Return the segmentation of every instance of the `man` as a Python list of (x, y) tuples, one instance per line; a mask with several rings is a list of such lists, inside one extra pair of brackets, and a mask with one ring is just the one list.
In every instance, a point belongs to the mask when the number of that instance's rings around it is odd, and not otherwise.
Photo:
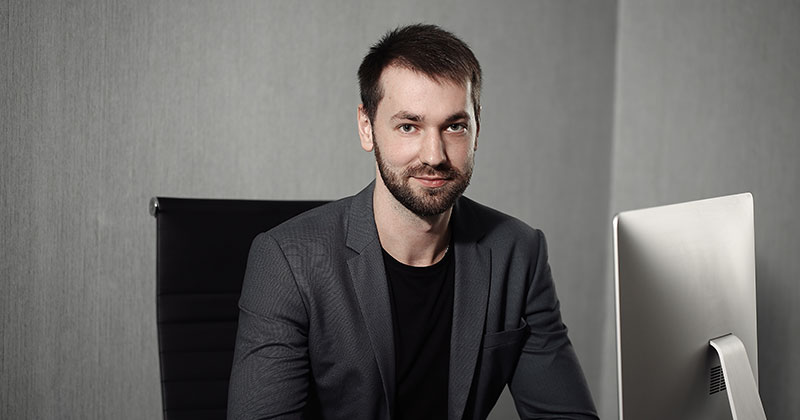
[(459, 38), (435, 26), (414, 25), (391, 31), (369, 51), (358, 70), (362, 103), (358, 109), (358, 130), (362, 148), (376, 157), (376, 180), (357, 195), (317, 208), (255, 238), (251, 249), (240, 304), (240, 321), (230, 386), (229, 418), (422, 419), (485, 419), (507, 383), (521, 418), (596, 419), (592, 400), (560, 316), (543, 235), (519, 221), (461, 196), (470, 182), (479, 131), (481, 69), (472, 52)]

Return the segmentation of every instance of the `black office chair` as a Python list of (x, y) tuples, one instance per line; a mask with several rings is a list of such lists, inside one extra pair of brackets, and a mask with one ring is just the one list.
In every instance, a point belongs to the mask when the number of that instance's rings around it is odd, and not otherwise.
[(228, 389), (238, 318), (238, 303), (250, 244), (255, 236), (304, 211), (325, 203), (321, 201), (270, 201), (191, 199), (156, 197), (151, 200), (150, 211), (157, 221), (157, 322), (164, 420), (184, 420), (225, 419)]

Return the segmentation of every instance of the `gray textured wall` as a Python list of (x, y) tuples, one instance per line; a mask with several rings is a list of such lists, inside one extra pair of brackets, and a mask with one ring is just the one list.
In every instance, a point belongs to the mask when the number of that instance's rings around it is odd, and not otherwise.
[[(607, 239), (616, 4), (612, 1), (427, 2), (361, 1), (300, 3), (285, 1), (7, 1), (0, 2), (0, 53), (2, 57), (2, 131), (0, 179), (2, 183), (0, 317), (0, 418), (158, 418), (160, 410), (155, 324), (155, 226), (145, 208), (153, 195), (279, 199), (290, 198), (334, 198), (355, 193), (373, 177), (372, 157), (360, 151), (355, 129), (357, 94), (354, 71), (369, 45), (391, 26), (418, 21), (437, 23), (456, 32), (472, 45), (485, 70), (483, 125), (474, 181), (467, 194), (543, 228), (549, 236), (552, 260), (567, 323), (596, 396), (604, 386), (603, 341), (604, 304), (595, 297), (604, 291), (603, 269)], [(512, 411), (506, 395), (493, 416), (506, 419)], [(601, 413), (614, 403), (600, 400)]]
[(760, 391), (768, 419), (800, 419), (797, 394), (800, 389), (800, 257), (800, 220), (797, 209), (800, 204), (800, 54), (800, 2), (775, 0), (756, 2), (743, 0), (683, 1), (621, 1), (619, 7), (612, 211), (690, 200), (745, 191), (753, 192), (755, 204)]

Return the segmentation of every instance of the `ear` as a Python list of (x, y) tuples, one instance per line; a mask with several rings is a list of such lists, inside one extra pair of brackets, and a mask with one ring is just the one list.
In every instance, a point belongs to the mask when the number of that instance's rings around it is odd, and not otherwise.
[(358, 131), (362, 148), (368, 152), (372, 152), (374, 145), (372, 129), (372, 125), (362, 103), (358, 107), (358, 114), (357, 118), (358, 122)]
[(475, 152), (478, 148), (478, 140), (480, 132), (480, 121), (476, 121), (476, 129), (474, 145), (473, 149)]

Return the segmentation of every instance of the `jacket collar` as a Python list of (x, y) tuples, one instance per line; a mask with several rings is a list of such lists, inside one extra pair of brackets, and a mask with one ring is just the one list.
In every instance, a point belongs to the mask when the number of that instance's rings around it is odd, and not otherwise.
[(347, 230), (346, 245), (351, 249), (361, 254), (367, 247), (376, 243), (380, 251), (380, 245), (378, 239), (378, 233), (374, 218), (373, 205), (373, 194), (375, 181), (373, 181), (357, 194), (353, 197), (349, 211), (347, 223)]
[[(462, 417), (473, 380), (483, 334), (489, 290), (491, 253), (488, 247), (482, 246), (479, 242), (483, 234), (483, 227), (474, 212), (474, 207), (469, 199), (459, 198), (452, 213), (453, 238), (456, 258), (453, 318), (450, 355), (448, 404), (449, 418), (458, 419)], [(346, 245), (358, 254), (347, 261), (357, 297), (381, 377), (390, 413), (394, 412), (395, 382), (395, 351), (390, 298), (381, 248), (375, 223), (372, 203), (374, 187), (374, 181), (354, 197), (349, 210)]]
[(389, 419), (394, 411), (395, 387), (395, 359), (393, 325), (388, 286), (381, 248), (375, 223), (372, 203), (374, 186), (374, 181), (353, 198), (348, 216), (346, 245), (358, 254), (347, 261), (354, 289), (366, 327), (370, 343), (374, 353), (382, 381), (388, 412), (385, 418)]
[(456, 202), (452, 216), (453, 235), (456, 262), (453, 319), (451, 338), (448, 409), (450, 419), (462, 419), (477, 365), (483, 336), (488, 299), (491, 269), (491, 249), (481, 244), (480, 240), (483, 236), (485, 227), (476, 216), (474, 206), (470, 199), (462, 197)]

